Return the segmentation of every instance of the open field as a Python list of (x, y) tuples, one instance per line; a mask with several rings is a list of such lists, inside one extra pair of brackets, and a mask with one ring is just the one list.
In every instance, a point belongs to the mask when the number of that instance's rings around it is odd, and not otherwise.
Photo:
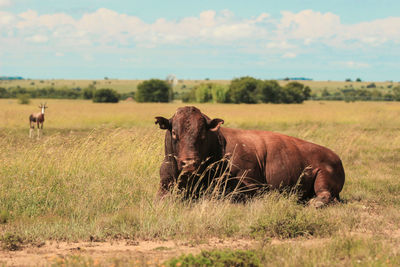
[[(108, 80), (26, 80), (4, 81), (0, 81), (0, 87), (9, 88), (19, 86), (25, 88), (36, 88), (52, 87), (60, 89), (61, 88), (75, 88), (79, 87), (83, 89), (87, 87), (91, 84), (94, 84), (98, 88), (111, 88), (116, 90), (121, 93), (125, 93), (133, 91), (136, 91), (137, 85), (144, 80), (126, 80), (110, 79)], [(314, 93), (318, 93), (325, 89), (331, 92), (341, 89), (350, 88), (358, 89), (365, 88), (371, 81), (356, 82), (334, 81), (298, 81), (310, 87)], [(209, 82), (225, 85), (229, 85), (230, 80), (179, 80), (177, 84), (174, 88), (175, 91), (179, 92), (193, 87), (202, 83)], [(396, 81), (391, 82), (375, 82), (377, 89), (385, 92), (389, 91), (388, 86), (397, 86), (400, 84)], [(280, 80), (279, 82), (282, 87), (290, 81), (286, 81)]]
[(121, 102), (117, 104), (97, 104), (82, 100), (47, 100), (48, 107), (42, 140), (28, 139), (29, 113), (38, 112), (39, 99), (34, 99), (30, 105), (18, 105), (15, 99), (5, 99), (0, 101), (0, 233), (1, 242), (0, 263), (25, 265), (46, 264), (80, 266), (111, 265), (156, 265), (184, 253), (199, 253), (201, 249), (208, 250), (214, 249), (251, 250), (261, 265), (284, 266), (354, 266), (397, 266), (400, 262), (400, 102), (380, 102), (354, 103), (309, 101), (299, 105), (263, 104), (252, 105), (216, 104), (196, 104), (207, 115), (224, 119), (226, 127), (230, 127), (276, 131), (311, 141), (331, 148), (342, 158), (346, 174), (346, 182), (341, 195), (344, 202), (317, 210), (297, 203), (293, 195), (283, 196), (273, 192), (244, 204), (235, 204), (228, 201), (204, 199), (195, 203), (181, 202), (171, 198), (161, 202), (155, 200), (159, 177), (159, 167), (163, 157), (163, 131), (153, 124), (156, 115), (170, 117), (181, 104), (141, 104), (130, 102)]

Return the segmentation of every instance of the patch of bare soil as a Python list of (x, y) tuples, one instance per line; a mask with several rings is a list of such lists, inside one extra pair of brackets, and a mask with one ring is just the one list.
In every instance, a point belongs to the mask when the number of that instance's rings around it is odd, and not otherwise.
[(243, 239), (218, 239), (214, 238), (203, 242), (173, 241), (134, 241), (130, 240), (105, 242), (55, 242), (48, 241), (39, 246), (29, 245), (18, 251), (8, 251), (0, 250), (0, 263), (9, 266), (44, 266), (53, 264), (72, 255), (76, 256), (89, 257), (93, 260), (94, 264), (106, 262), (110, 259), (121, 259), (129, 261), (135, 261), (147, 263), (149, 265), (157, 265), (172, 257), (189, 253), (196, 254), (203, 250), (231, 248), (229, 249), (251, 249), (256, 245), (256, 241)]

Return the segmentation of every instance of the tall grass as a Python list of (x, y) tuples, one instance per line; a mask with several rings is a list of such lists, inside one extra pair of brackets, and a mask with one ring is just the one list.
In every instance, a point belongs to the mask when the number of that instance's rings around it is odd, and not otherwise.
[[(178, 104), (96, 104), (86, 101), (51, 101), (46, 116), (43, 137), (39, 141), (28, 139), (28, 115), (35, 110), (36, 103), (26, 106), (10, 100), (0, 100), (0, 231), (3, 235), (12, 233), (26, 240), (48, 239), (63, 240), (88, 240), (92, 237), (102, 240), (113, 238), (172, 239), (189, 239), (200, 242), (210, 237), (241, 237), (264, 241), (273, 238), (286, 239), (346, 237), (349, 233), (364, 233), (382, 238), (379, 246), (392, 248), (399, 240), (385, 242), (384, 238), (398, 232), (400, 219), (400, 164), (400, 137), (398, 133), (400, 122), (400, 103), (362, 103), (308, 102), (302, 105), (199, 105), (200, 109), (211, 117), (225, 119), (225, 126), (278, 131), (324, 145), (332, 149), (342, 158), (346, 173), (346, 182), (341, 196), (344, 202), (320, 210), (316, 210), (298, 203), (294, 196), (271, 192), (245, 203), (233, 203), (227, 200), (203, 199), (194, 202), (182, 201), (171, 196), (159, 202), (155, 197), (159, 181), (159, 167), (163, 158), (163, 132), (154, 125), (154, 116), (159, 115), (170, 117), (174, 112)], [(285, 250), (300, 254), (300, 249), (288, 246)]]

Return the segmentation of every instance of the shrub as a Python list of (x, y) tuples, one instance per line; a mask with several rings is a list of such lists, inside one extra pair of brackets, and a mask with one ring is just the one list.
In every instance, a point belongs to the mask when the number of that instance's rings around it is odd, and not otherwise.
[(280, 94), (281, 88), (278, 82), (274, 80), (268, 80), (264, 81), (259, 81), (257, 90), (259, 95), (260, 100), (265, 103), (279, 103), (280, 101)]
[(156, 79), (150, 79), (152, 80), (145, 81), (139, 84), (137, 88), (138, 89), (135, 95), (135, 98), (137, 102), (169, 102), (173, 100), (173, 94), (172, 87), (166, 82), (162, 80)]
[(2, 247), (4, 250), (8, 250), (13, 251), (20, 250), (22, 246), (23, 242), (22, 238), (17, 235), (10, 233), (5, 233), (0, 239), (0, 240), (2, 243)]
[(227, 94), (228, 90), (228, 87), (222, 85), (214, 84), (213, 85), (211, 89), (212, 97), (212, 101), (215, 103), (226, 103), (230, 102)]
[(392, 89), (393, 93), (393, 99), (396, 101), (400, 101), (400, 86), (397, 86)]
[(93, 102), (98, 103), (117, 103), (119, 100), (120, 96), (115, 90), (111, 89), (99, 89), (94, 92), (93, 98)]
[(96, 90), (95, 86), (91, 84), (92, 85), (90, 85), (86, 88), (84, 88), (82, 95), (83, 98), (86, 99), (92, 99), (95, 91)]
[(211, 89), (213, 85), (209, 83), (205, 84), (202, 84), (195, 88), (195, 96), (196, 102), (201, 103), (211, 102), (212, 98), (212, 91)]
[(169, 260), (164, 264), (167, 266), (179, 266), (183, 267), (188, 266), (253, 266), (251, 267), (261, 266), (260, 260), (257, 256), (255, 252), (248, 250), (238, 250), (236, 251), (227, 249), (227, 250), (202, 251), (199, 255), (194, 256), (191, 254), (185, 255), (181, 255), (180, 257)]
[(19, 94), (17, 95), (18, 103), (21, 104), (29, 104), (30, 102), (30, 95), (26, 93), (24, 94)]
[(376, 84), (375, 83), (371, 83), (366, 86), (368, 88), (376, 88)]
[(9, 93), (5, 88), (1, 87), (0, 88), (0, 98), (6, 98), (10, 97), (9, 94)]
[(245, 77), (237, 78), (233, 80), (232, 81), (230, 85), (228, 93), (231, 100), (235, 103), (257, 103), (259, 99), (257, 90), (259, 82), (261, 81), (252, 77), (247, 76)]
[(181, 98), (183, 103), (195, 102), (196, 100), (196, 94), (195, 96), (196, 90), (194, 88), (189, 91), (185, 93), (183, 93)]
[(301, 103), (305, 100), (309, 98), (310, 96), (311, 91), (309, 87), (302, 84), (298, 82), (291, 82), (282, 88), (280, 99), (282, 103)]

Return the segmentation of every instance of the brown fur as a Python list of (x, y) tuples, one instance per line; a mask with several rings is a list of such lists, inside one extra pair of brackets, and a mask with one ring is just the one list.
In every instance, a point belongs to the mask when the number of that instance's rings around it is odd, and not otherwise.
[[(178, 109), (174, 116), (169, 120), (162, 117), (156, 117), (156, 123), (160, 124), (160, 129), (166, 129), (165, 142), (165, 158), (161, 166), (160, 173), (161, 178), (159, 196), (164, 196), (177, 181), (179, 177), (185, 177), (197, 170), (201, 172), (209, 165), (224, 158), (229, 158), (232, 165), (229, 171), (230, 187), (238, 187), (248, 195), (252, 195), (260, 190), (273, 189), (292, 188), (297, 185), (304, 200), (316, 197), (313, 201), (315, 206), (320, 206), (338, 198), (344, 184), (345, 176), (341, 160), (336, 154), (327, 148), (296, 138), (277, 133), (265, 131), (233, 129), (220, 127), (224, 120), (218, 119), (212, 120), (202, 113), (196, 107), (184, 107)], [(187, 187), (187, 177), (185, 182), (179, 182), (178, 187)]]
[(29, 118), (30, 126), (30, 128), (34, 128), (36, 122), (37, 125), (38, 130), (39, 128), (43, 129), (43, 125), (45, 118), (44, 119), (44, 114), (40, 113), (33, 113), (35, 114), (31, 114)]

